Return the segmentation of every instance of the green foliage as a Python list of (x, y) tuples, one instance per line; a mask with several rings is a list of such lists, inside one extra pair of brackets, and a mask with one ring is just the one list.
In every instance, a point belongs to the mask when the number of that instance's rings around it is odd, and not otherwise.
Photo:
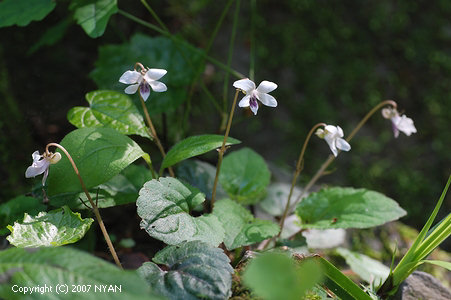
[(31, 216), (26, 213), (22, 222), (15, 222), (13, 226), (7, 226), (11, 233), (7, 238), (9, 242), (17, 247), (38, 247), (61, 246), (67, 244), (74, 243), (81, 239), (89, 229), (94, 220), (90, 218), (82, 219), (79, 213), (73, 213), (67, 205), (63, 207), (49, 212), (41, 212), (35, 217)]
[(0, 2), (0, 28), (9, 26), (14, 25), (22, 26), (26, 26), (32, 21), (37, 21), (41, 20), (47, 16), (51, 12), (52, 12), (56, 5), (56, 1), (50, 0), (4, 0)]
[(123, 134), (129, 135), (134, 134), (150, 138), (142, 116), (129, 97), (123, 93), (114, 91), (98, 90), (86, 94), (86, 99), (91, 107), (73, 107), (68, 113), (67, 117), (70, 123), (79, 128), (86, 127), (105, 127), (112, 128)]
[(25, 212), (32, 216), (36, 215), (40, 212), (46, 209), (46, 207), (41, 200), (35, 198), (22, 195), (14, 198), (0, 205), (0, 234), (6, 234), (10, 232), (10, 231), (6, 229), (7, 224), (11, 224), (15, 221), (23, 218)]
[[(214, 135), (206, 134), (204, 135), (192, 136), (185, 139), (179, 142), (170, 149), (167, 154), (162, 163), (161, 169), (164, 169), (186, 159), (200, 155), (210, 151), (221, 147), (225, 136), (218, 135)], [(226, 146), (233, 145), (241, 143), (241, 142), (228, 136), (226, 143)]]
[[(151, 172), (145, 167), (132, 164), (125, 168), (122, 172), (103, 184), (93, 188), (89, 191), (91, 198), (98, 200), (97, 206), (100, 208), (105, 208), (135, 202), (138, 197), (139, 191), (144, 184), (146, 182), (152, 179)], [(84, 192), (73, 192), (60, 194), (50, 197), (50, 204), (57, 207), (63, 205), (67, 205), (73, 209), (86, 209), (85, 203), (89, 208), (90, 206), (89, 201)]]
[(117, 0), (72, 0), (70, 5), (70, 9), (74, 11), (74, 17), (77, 22), (83, 29), (91, 38), (96, 38), (102, 36), (105, 30), (109, 20), (112, 15), (118, 12), (117, 4)]
[(127, 86), (118, 82), (121, 75), (126, 71), (132, 69), (136, 62), (142, 62), (146, 67), (167, 69), (168, 73), (162, 80), (167, 82), (168, 91), (161, 93), (151, 93), (150, 97), (146, 102), (147, 107), (151, 115), (157, 114), (163, 112), (171, 112), (186, 100), (187, 94), (185, 89), (190, 83), (196, 71), (192, 68), (201, 62), (199, 54), (194, 52), (184, 45), (176, 44), (168, 38), (164, 37), (157, 37), (153, 38), (140, 34), (136, 34), (132, 37), (130, 42), (120, 45), (108, 45), (99, 47), (99, 58), (96, 62), (96, 68), (90, 75), (97, 84), (99, 88), (112, 89), (123, 91)]
[(384, 223), (398, 219), (407, 213), (393, 200), (380, 193), (363, 189), (358, 189), (334, 187), (323, 189), (318, 192), (311, 194), (297, 205), (296, 212), (301, 220), (301, 228), (315, 228), (319, 229), (336, 228), (367, 228), (384, 224)]
[[(227, 299), (231, 294), (231, 289), (233, 268), (230, 266), (228, 257), (218, 248), (214, 248), (207, 244), (197, 241), (191, 241), (179, 246), (168, 246), (156, 254), (152, 262), (144, 263), (138, 270), (139, 274), (146, 280), (151, 287), (161, 294), (173, 300), (182, 299), (190, 300), (203, 299)], [(167, 266), (168, 271), (161, 270), (156, 264)]]
[(214, 246), (218, 246), (224, 240), (224, 231), (220, 223), (215, 215), (203, 215), (199, 217), (193, 217), (188, 213), (197, 206), (205, 201), (205, 196), (199, 190), (179, 181), (171, 177), (160, 177), (159, 180), (152, 180), (146, 183), (140, 191), (137, 203), (137, 213), (142, 218), (141, 227), (151, 236), (160, 240), (170, 245), (176, 245), (186, 241), (199, 240)]
[(61, 21), (55, 25), (46, 30), (39, 40), (27, 51), (27, 55), (31, 55), (44, 46), (50, 46), (54, 45), (62, 40), (68, 28), (72, 21), (69, 17)]
[(299, 265), (291, 258), (284, 254), (274, 252), (263, 254), (252, 260), (247, 267), (244, 273), (243, 277), (245, 285), (249, 286), (256, 295), (268, 300), (278, 300), (280, 299), (295, 300), (301, 299), (308, 290), (313, 288), (315, 284), (319, 283), (322, 277), (322, 272), (320, 266), (312, 261), (303, 262)]
[[(102, 259), (93, 256), (84, 252), (67, 247), (59, 247), (57, 248), (45, 248), (31, 249), (11, 248), (7, 250), (0, 251), (0, 272), (5, 277), (0, 283), (0, 297), (7, 299), (57, 299), (81, 299), (85, 300), (110, 299), (131, 299), (135, 300), (148, 299), (161, 299), (150, 294), (147, 284), (133, 271), (123, 271)], [(52, 291), (41, 294), (36, 291), (32, 294), (14, 293), (12, 288), (15, 284), (20, 287), (37, 287), (52, 286)], [(68, 288), (68, 294), (58, 296), (55, 289), (57, 284), (66, 284)], [(73, 284), (76, 288), (82, 286), (90, 287), (88, 292), (73, 292)], [(106, 288), (106, 292), (95, 292), (95, 286), (100, 287), (101, 285)], [(114, 291), (108, 290), (111, 286)], [(116, 287), (120, 287), (120, 292)]]
[[(284, 212), (288, 198), (289, 193), (291, 185), (287, 183), (271, 183), (268, 187), (266, 196), (258, 205), (267, 213), (273, 216), (282, 216)], [(295, 187), (293, 193), (291, 200), (291, 205), (295, 199), (297, 199), (299, 195), (300, 197), (301, 191), (299, 188)]]
[(379, 286), (388, 276), (390, 272), (389, 268), (380, 262), (369, 257), (363, 254), (353, 252), (345, 248), (336, 248), (336, 252), (346, 260), (346, 262), (356, 274), (357, 274), (364, 280), (369, 283), (372, 283), (373, 286)]
[[(64, 137), (60, 144), (69, 152), (76, 164), (86, 186), (89, 189), (107, 181), (116, 175), (138, 158), (145, 154), (138, 145), (131, 139), (110, 128), (82, 128), (73, 131)], [(62, 158), (60, 162), (50, 167), (48, 182), (48, 192), (50, 196), (64, 193), (82, 191), (78, 177), (75, 174), (72, 166), (63, 153)]]
[(245, 148), (231, 153), (224, 157), (219, 177), (219, 180), (222, 186), (231, 198), (243, 204), (252, 204), (258, 202), (265, 194), (266, 188), (269, 184), (271, 174), (263, 158), (250, 148)]
[(270, 221), (257, 219), (245, 208), (239, 204), (229, 199), (225, 199), (216, 202), (214, 206), (213, 213), (220, 221), (225, 231), (224, 243), (227, 249), (230, 250), (243, 246), (251, 245), (257, 243), (274, 236), (279, 232), (279, 226)]

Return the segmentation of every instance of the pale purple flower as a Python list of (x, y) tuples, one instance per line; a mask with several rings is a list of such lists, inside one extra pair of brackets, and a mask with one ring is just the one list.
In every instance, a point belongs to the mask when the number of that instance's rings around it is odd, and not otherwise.
[(241, 100), (238, 105), (241, 107), (250, 107), (251, 111), (256, 115), (259, 107), (257, 100), (258, 100), (266, 106), (275, 107), (277, 106), (277, 102), (275, 98), (267, 93), (269, 93), (277, 88), (277, 84), (269, 81), (262, 81), (257, 88), (254, 82), (246, 78), (234, 82), (233, 85), (236, 88), (242, 90), (245, 95)]
[(139, 89), (141, 95), (144, 101), (146, 101), (150, 94), (150, 88), (156, 92), (163, 92), (167, 90), (167, 86), (163, 83), (158, 80), (165, 75), (167, 71), (163, 69), (146, 69), (141, 72), (135, 70), (131, 71), (127, 71), (120, 77), (119, 82), (126, 84), (131, 84), (125, 89), (125, 93), (130, 94), (134, 94)]
[(351, 148), (350, 144), (345, 140), (342, 138), (344, 135), (343, 131), (340, 126), (326, 125), (323, 130), (321, 128), (316, 131), (316, 135), (321, 138), (325, 140), (328, 144), (331, 150), (335, 157), (337, 157), (338, 153), (338, 149), (344, 151), (349, 151)]
[(389, 119), (391, 120), (394, 136), (396, 139), (399, 135), (400, 131), (404, 133), (408, 136), (409, 136), (413, 133), (417, 132), (416, 128), (415, 128), (413, 120), (405, 115), (400, 116), (398, 112), (395, 108), (386, 108), (382, 109), (382, 114), (384, 118)]
[(42, 155), (39, 154), (39, 151), (35, 151), (32, 155), (33, 162), (31, 166), (26, 169), (25, 176), (26, 178), (30, 178), (45, 173), (42, 180), (42, 184), (44, 185), (48, 175), (49, 169), (50, 164), (56, 164), (61, 158), (61, 153), (54, 153), (54, 154), (50, 152), (49, 154), (45, 153)]

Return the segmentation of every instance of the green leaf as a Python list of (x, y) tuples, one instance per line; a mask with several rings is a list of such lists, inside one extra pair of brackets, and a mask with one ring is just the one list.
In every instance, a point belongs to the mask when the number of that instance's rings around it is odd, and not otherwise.
[(83, 29), (91, 38), (95, 38), (99, 37), (103, 34), (105, 30), (110, 17), (114, 14), (118, 12), (117, 4), (117, 0), (72, 0), (70, 5), (70, 9), (74, 11), (74, 17), (77, 22)]
[[(205, 135), (191, 136), (181, 141), (172, 147), (168, 152), (162, 163), (161, 169), (164, 169), (186, 159), (197, 156), (216, 149), (221, 147), (225, 136), (217, 135), (213, 135), (207, 134)], [(237, 144), (241, 143), (241, 142), (228, 136), (226, 146), (231, 145)]]
[(442, 261), (436, 260), (425, 260), (422, 262), (439, 266), (445, 268), (450, 271), (451, 271), (451, 262)]
[(393, 200), (380, 193), (364, 189), (345, 188), (335, 187), (333, 188), (327, 188), (315, 193), (311, 194), (297, 205), (296, 212), (300, 218), (302, 228), (316, 228), (320, 229), (335, 228), (367, 228), (377, 226), (398, 219), (407, 213)]
[[(282, 216), (284, 212), (288, 198), (289, 192), (292, 185), (285, 183), (273, 183), (268, 186), (266, 197), (257, 205), (260, 207), (267, 213), (273, 216)], [(293, 191), (293, 194), (291, 198), (291, 204), (300, 196), (302, 191), (299, 188), (295, 187)]]
[(280, 228), (278, 225), (270, 221), (255, 219), (250, 212), (239, 204), (229, 199), (226, 199), (216, 202), (212, 213), (219, 219), (225, 231), (224, 243), (227, 249), (230, 250), (240, 247), (257, 243), (274, 236), (279, 232)]
[(25, 212), (26, 212), (30, 215), (35, 216), (40, 212), (46, 209), (46, 205), (42, 204), (42, 201), (36, 198), (25, 196), (22, 195), (14, 198), (0, 205), (0, 226), (2, 229), (0, 232), (2, 234), (8, 234), (11, 232), (5, 228), (6, 226), (20, 219), (22, 220)]
[[(178, 178), (199, 189), (203, 193), (205, 194), (208, 199), (211, 199), (215, 176), (216, 174), (216, 167), (208, 163), (198, 160), (195, 159), (191, 160), (186, 160), (180, 163), (177, 168), (176, 173)], [(219, 182), (218, 183), (216, 193), (217, 198), (220, 199), (226, 196), (226, 194)]]
[[(151, 172), (145, 167), (132, 164), (125, 168), (122, 172), (103, 184), (93, 188), (89, 191), (91, 198), (95, 200), (98, 195), (98, 208), (105, 208), (134, 202), (137, 200), (139, 191), (144, 183), (152, 179)], [(71, 209), (87, 209), (86, 205), (90, 207), (89, 201), (84, 192), (71, 192), (57, 195), (50, 197), (50, 205), (57, 207), (67, 204)]]
[(27, 55), (31, 55), (44, 46), (50, 46), (54, 45), (60, 41), (64, 36), (72, 20), (70, 18), (66, 18), (59, 22), (55, 25), (49, 28), (33, 46), (31, 46), (27, 52)]
[(194, 208), (201, 203), (205, 201), (205, 196), (199, 190), (179, 181), (171, 177), (160, 177), (159, 180), (152, 180), (144, 184), (144, 187), (140, 190), (139, 197), (137, 201), (137, 211), (142, 220), (140, 225), (149, 235), (162, 241), (170, 245), (176, 245), (186, 241), (199, 240), (214, 246), (218, 246), (223, 241), (224, 235), (224, 231), (216, 216), (210, 214), (194, 218), (188, 213)]
[(294, 260), (286, 255), (281, 253), (272, 252), (270, 253), (265, 253), (253, 259), (246, 268), (243, 277), (245, 285), (251, 288), (256, 295), (267, 300), (293, 300), (302, 299), (306, 291), (313, 288), (322, 278), (321, 269), (312, 261), (307, 261), (303, 262), (298, 266)]
[(372, 283), (373, 286), (379, 286), (388, 276), (390, 272), (390, 268), (386, 266), (380, 262), (362, 254), (350, 251), (348, 249), (340, 247), (336, 249), (337, 253), (343, 257), (354, 272), (360, 276), (364, 280), (369, 283)]
[[(136, 300), (149, 299), (160, 299), (150, 294), (148, 284), (134, 271), (122, 271), (112, 264), (85, 252), (68, 247), (44, 248), (35, 249), (11, 248), (0, 252), (0, 273), (2, 277), (0, 284), (0, 298), (5, 299), (71, 299), (94, 300), (131, 299)], [(26, 295), (14, 291), (16, 287), (39, 287), (43, 290), (46, 285), (48, 289), (41, 294), (37, 291)], [(68, 285), (68, 292), (65, 296), (55, 291), (58, 284)], [(49, 292), (49, 287), (53, 288)]]
[(258, 202), (264, 195), (267, 187), (270, 181), (271, 174), (263, 158), (254, 151), (249, 148), (243, 148), (243, 149), (230, 153), (224, 158), (219, 176), (219, 180), (224, 189), (231, 198), (243, 204), (252, 204)]
[[(193, 241), (177, 246), (169, 246), (157, 253), (153, 259), (155, 263), (149, 262), (143, 264), (138, 270), (140, 274), (148, 283), (152, 288), (170, 299), (178, 300), (179, 299), (189, 300), (204, 299), (228, 299), (231, 295), (232, 275), (234, 269), (230, 266), (228, 258), (221, 249), (212, 247), (204, 243), (197, 241)], [(155, 264), (165, 265), (167, 271), (162, 270)]]
[[(127, 85), (118, 82), (119, 79), (124, 72), (132, 69), (135, 62), (141, 62), (145, 67), (166, 69), (168, 72), (161, 80), (165, 82), (168, 88), (167, 92), (161, 93), (151, 92), (150, 98), (146, 102), (147, 107), (151, 115), (158, 114), (164, 112), (173, 112), (187, 97), (187, 88), (195, 76), (195, 71), (191, 66), (198, 66), (202, 60), (200, 54), (181, 44), (175, 44), (171, 39), (164, 37), (156, 37), (152, 38), (142, 34), (136, 34), (132, 37), (130, 42), (120, 45), (107, 45), (99, 47), (99, 57), (95, 64), (96, 68), (90, 75), (99, 87), (105, 89), (112, 89), (123, 92)], [(135, 95), (136, 104), (139, 104), (139, 97)], [(188, 57), (192, 64), (187, 62)]]
[(0, 28), (9, 26), (14, 25), (22, 26), (26, 26), (32, 21), (40, 21), (50, 13), (54, 9), (56, 5), (56, 1), (50, 0), (4, 0), (0, 2)]
[(70, 123), (79, 128), (86, 127), (106, 127), (115, 129), (123, 134), (129, 135), (134, 134), (150, 138), (142, 116), (129, 97), (123, 93), (105, 90), (98, 90), (86, 94), (86, 99), (91, 107), (75, 107), (70, 110), (67, 117)]
[[(110, 128), (83, 128), (72, 131), (59, 143), (69, 152), (76, 164), (87, 189), (92, 188), (111, 179), (134, 161), (145, 154), (140, 147), (131, 139)], [(62, 158), (60, 162), (51, 166), (49, 171), (48, 186), (48, 192), (49, 196), (65, 193), (83, 191), (78, 178), (75, 174), (72, 166), (67, 158), (63, 153)]]
[(7, 238), (9, 242), (17, 247), (39, 247), (60, 246), (76, 242), (82, 238), (89, 229), (94, 220), (90, 218), (82, 219), (79, 213), (73, 213), (67, 205), (63, 207), (49, 212), (40, 212), (35, 218), (26, 213), (22, 222), (15, 222), (13, 226), (7, 226), (11, 233)]

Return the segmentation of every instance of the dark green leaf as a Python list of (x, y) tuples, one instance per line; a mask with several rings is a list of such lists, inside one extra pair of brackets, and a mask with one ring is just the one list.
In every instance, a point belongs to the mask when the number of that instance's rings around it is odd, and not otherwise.
[[(139, 191), (144, 183), (152, 179), (150, 171), (145, 167), (132, 164), (125, 168), (122, 172), (103, 184), (93, 188), (89, 191), (92, 199), (97, 199), (98, 195), (98, 208), (105, 208), (130, 203), (137, 201)], [(66, 204), (73, 209), (85, 209), (87, 208), (83, 203), (90, 207), (89, 202), (84, 192), (74, 192), (61, 194), (50, 197), (50, 204), (56, 207), (61, 206)]]
[[(162, 169), (166, 168), (186, 159), (200, 155), (210, 151), (221, 147), (225, 136), (217, 135), (211, 135), (207, 134), (205, 135), (191, 136), (181, 141), (172, 147), (164, 159), (161, 167)], [(227, 146), (242, 143), (234, 138), (228, 137), (226, 144)]]
[(320, 229), (335, 228), (367, 228), (384, 224), (384, 223), (398, 219), (407, 213), (393, 200), (380, 193), (364, 189), (359, 189), (335, 187), (325, 189), (311, 194), (297, 205), (296, 212), (301, 219), (303, 228), (316, 228)]
[[(140, 147), (131, 139), (110, 128), (83, 128), (70, 132), (60, 143), (71, 155), (77, 166), (87, 188), (92, 188), (111, 179), (134, 161), (145, 154)], [(49, 196), (71, 192), (77, 192), (82, 190), (79, 180), (74, 171), (68, 159), (62, 154), (62, 160), (56, 164), (51, 165), (49, 173), (48, 184), (48, 192)]]
[(45, 210), (46, 206), (41, 202), (43, 201), (36, 198), (24, 196), (23, 195), (12, 199), (0, 205), (0, 226), (2, 229), (1, 234), (8, 234), (11, 232), (5, 228), (8, 224), (12, 224), (17, 220), (22, 220), (25, 212), (32, 216), (36, 215), (40, 212)]
[(24, 26), (28, 25), (32, 21), (40, 21), (50, 13), (54, 9), (56, 5), (56, 1), (50, 0), (4, 0), (0, 2), (0, 27), (5, 27), (13, 25)]
[[(212, 247), (207, 244), (197, 241), (193, 241), (177, 246), (169, 246), (157, 253), (153, 260), (157, 264), (151, 262), (145, 263), (138, 270), (142, 277), (146, 279), (150, 286), (157, 291), (170, 299), (178, 300), (179, 299), (189, 300), (204, 299), (228, 299), (231, 294), (231, 289), (233, 268), (230, 266), (228, 258), (221, 249)], [(167, 267), (168, 271), (161, 270), (156, 264), (163, 265)]]
[(212, 215), (205, 215), (195, 218), (190, 216), (189, 212), (198, 205), (205, 201), (205, 196), (199, 190), (181, 182), (175, 178), (169, 177), (166, 178), (162, 177), (157, 180), (152, 180), (146, 183), (140, 191), (137, 203), (137, 210), (138, 214), (142, 219), (141, 224), (141, 228), (145, 229), (149, 235), (171, 245), (179, 244), (186, 241), (199, 240), (203, 241), (211, 245), (216, 246), (223, 241), (224, 235), (224, 231), (216, 216)]
[(77, 22), (91, 38), (96, 38), (103, 35), (110, 17), (118, 11), (117, 4), (117, 0), (72, 0), (70, 7), (70, 9), (74, 11), (74, 17)]
[[(169, 72), (160, 80), (165, 82), (168, 88), (166, 92), (160, 93), (152, 92), (149, 98), (146, 102), (147, 107), (151, 115), (160, 113), (173, 111), (186, 99), (187, 95), (186, 89), (194, 78), (195, 72), (192, 66), (196, 66), (196, 71), (198, 65), (201, 61), (201, 56), (183, 45), (177, 45), (168, 38), (162, 37), (156, 37), (152, 38), (141, 34), (136, 34), (131, 39), (130, 43), (126, 43), (121, 45), (111, 45), (101, 46), (99, 52), (99, 58), (96, 62), (96, 68), (90, 75), (94, 80), (99, 88), (108, 89), (114, 89), (123, 92), (127, 85), (123, 84), (118, 81), (122, 74), (127, 70), (131, 70), (136, 62), (141, 62), (145, 67), (166, 69)], [(134, 98), (139, 101), (138, 95)]]
[(68, 120), (74, 125), (79, 128), (86, 127), (106, 127), (115, 129), (121, 133), (128, 135), (134, 134), (146, 137), (150, 137), (141, 114), (127, 95), (115, 91), (101, 90), (86, 93), (86, 99), (91, 107), (73, 107), (68, 113)]
[(64, 36), (68, 27), (71, 23), (71, 19), (67, 18), (61, 21), (52, 27), (49, 28), (41, 37), (38, 42), (37, 42), (27, 51), (27, 55), (31, 55), (42, 47), (45, 46), (51, 46), (55, 44), (61, 40)]
[(224, 189), (232, 199), (244, 204), (252, 204), (258, 202), (265, 195), (266, 189), (270, 181), (271, 174), (263, 158), (254, 151), (248, 148), (244, 148), (240, 150), (232, 152), (225, 157), (223, 161), (219, 177), (219, 181)]
[(276, 224), (270, 221), (255, 219), (250, 212), (239, 204), (229, 199), (224, 199), (215, 203), (213, 213), (220, 221), (225, 231), (224, 243), (228, 250), (231, 250), (243, 246), (254, 244), (276, 235), (279, 231), (280, 227)]
[(35, 218), (26, 213), (22, 222), (15, 222), (13, 226), (7, 226), (11, 233), (7, 238), (9, 242), (17, 247), (39, 247), (60, 246), (76, 242), (82, 238), (89, 229), (94, 220), (90, 218), (82, 219), (79, 213), (74, 213), (66, 206), (49, 212), (41, 212)]
[(312, 289), (321, 279), (321, 270), (317, 264), (312, 261), (307, 261), (303, 262), (298, 266), (296, 262), (291, 258), (284, 254), (272, 252), (263, 254), (257, 257), (250, 262), (243, 275), (245, 285), (251, 288), (254, 293), (258, 296), (268, 300), (294, 300), (301, 299), (307, 290)]
[[(141, 279), (135, 271), (124, 271), (109, 263), (104, 260), (78, 250), (69, 247), (45, 248), (34, 249), (11, 248), (0, 252), (0, 273), (2, 277), (0, 284), (0, 298), (5, 299), (69, 299), (96, 300), (129, 299), (138, 300), (147, 299), (151, 300), (159, 298), (150, 294), (149, 288), (145, 281)], [(46, 291), (42, 294), (36, 291), (32, 294), (25, 294), (13, 291), (14, 284), (18, 287), (48, 287)], [(69, 291), (66, 295), (56, 292), (56, 286), (59, 284), (67, 285)], [(80, 288), (80, 292), (71, 292), (75, 289)], [(50, 286), (53, 291), (48, 291)]]

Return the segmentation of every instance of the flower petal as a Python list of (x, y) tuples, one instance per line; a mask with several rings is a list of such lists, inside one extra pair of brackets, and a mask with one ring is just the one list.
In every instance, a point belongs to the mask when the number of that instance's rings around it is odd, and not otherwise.
[(233, 83), (233, 85), (235, 88), (243, 90), (246, 94), (250, 94), (254, 89), (255, 91), (255, 83), (247, 78), (245, 79), (238, 80)]
[(324, 138), (325, 140), (328, 144), (330, 149), (336, 158), (338, 154), (338, 152), (335, 143), (335, 139), (332, 135), (326, 134), (326, 136)]
[(135, 85), (131, 85), (129, 86), (124, 90), (126, 94), (132, 94), (136, 93), (137, 89), (138, 91), (139, 84), (133, 84)]
[(338, 137), (340, 137), (340, 138), (344, 136), (344, 133), (341, 127), (340, 126), (336, 126), (337, 130)]
[(240, 101), (238, 105), (240, 107), (248, 107), (250, 104), (250, 95), (247, 95), (243, 97)]
[(38, 150), (36, 150), (32, 155), (33, 162), (36, 162), (40, 160), (42, 156), (40, 154)]
[(126, 84), (133, 84), (138, 82), (141, 80), (139, 80), (142, 76), (139, 72), (135, 71), (127, 71), (120, 77), (119, 82)]
[(49, 168), (50, 163), (48, 160), (44, 159), (42, 159), (42, 160), (34, 162), (33, 163), (30, 167), (28, 167), (25, 173), (25, 177), (28, 178), (34, 177), (41, 174), (45, 172), (45, 170)]
[(259, 102), (254, 99), (256, 98), (252, 99), (251, 97), (250, 101), (250, 105), (249, 105), (251, 110), (254, 114), (255, 115), (256, 115), (259, 107), (258, 103)]
[(347, 151), (351, 150), (351, 147), (349, 143), (345, 140), (341, 138), (337, 138), (335, 142), (337, 148), (343, 151)]
[(42, 180), (42, 185), (45, 186), (45, 183), (49, 173), (49, 168), (47, 168), (46, 170), (45, 168), (44, 174)]
[(398, 120), (398, 121), (396, 124), (397, 129), (402, 132), (409, 136), (413, 133), (416, 133), (417, 131), (415, 127), (412, 119), (407, 117), (404, 115), (402, 115)]
[(274, 90), (278, 87), (277, 84), (274, 83), (269, 81), (262, 81), (257, 88), (257, 91), (261, 93), (268, 93)]
[(277, 103), (276, 99), (272, 96), (268, 94), (264, 93), (257, 92), (257, 98), (265, 105), (271, 107), (276, 107), (278, 103)]
[(147, 82), (149, 82), (154, 80), (158, 80), (162, 77), (167, 73), (167, 70), (163, 69), (149, 69), (146, 73), (144, 77)]
[(140, 93), (144, 101), (146, 101), (150, 94), (150, 87), (148, 83), (144, 81), (145, 82), (141, 83), (139, 87)]
[(163, 92), (167, 91), (167, 86), (163, 83), (159, 81), (148, 81), (148, 82), (151, 87), (153, 91), (158, 92)]
[(324, 128), (328, 135), (334, 135), (336, 134), (338, 130), (336, 126), (330, 125), (326, 125), (325, 128)]

